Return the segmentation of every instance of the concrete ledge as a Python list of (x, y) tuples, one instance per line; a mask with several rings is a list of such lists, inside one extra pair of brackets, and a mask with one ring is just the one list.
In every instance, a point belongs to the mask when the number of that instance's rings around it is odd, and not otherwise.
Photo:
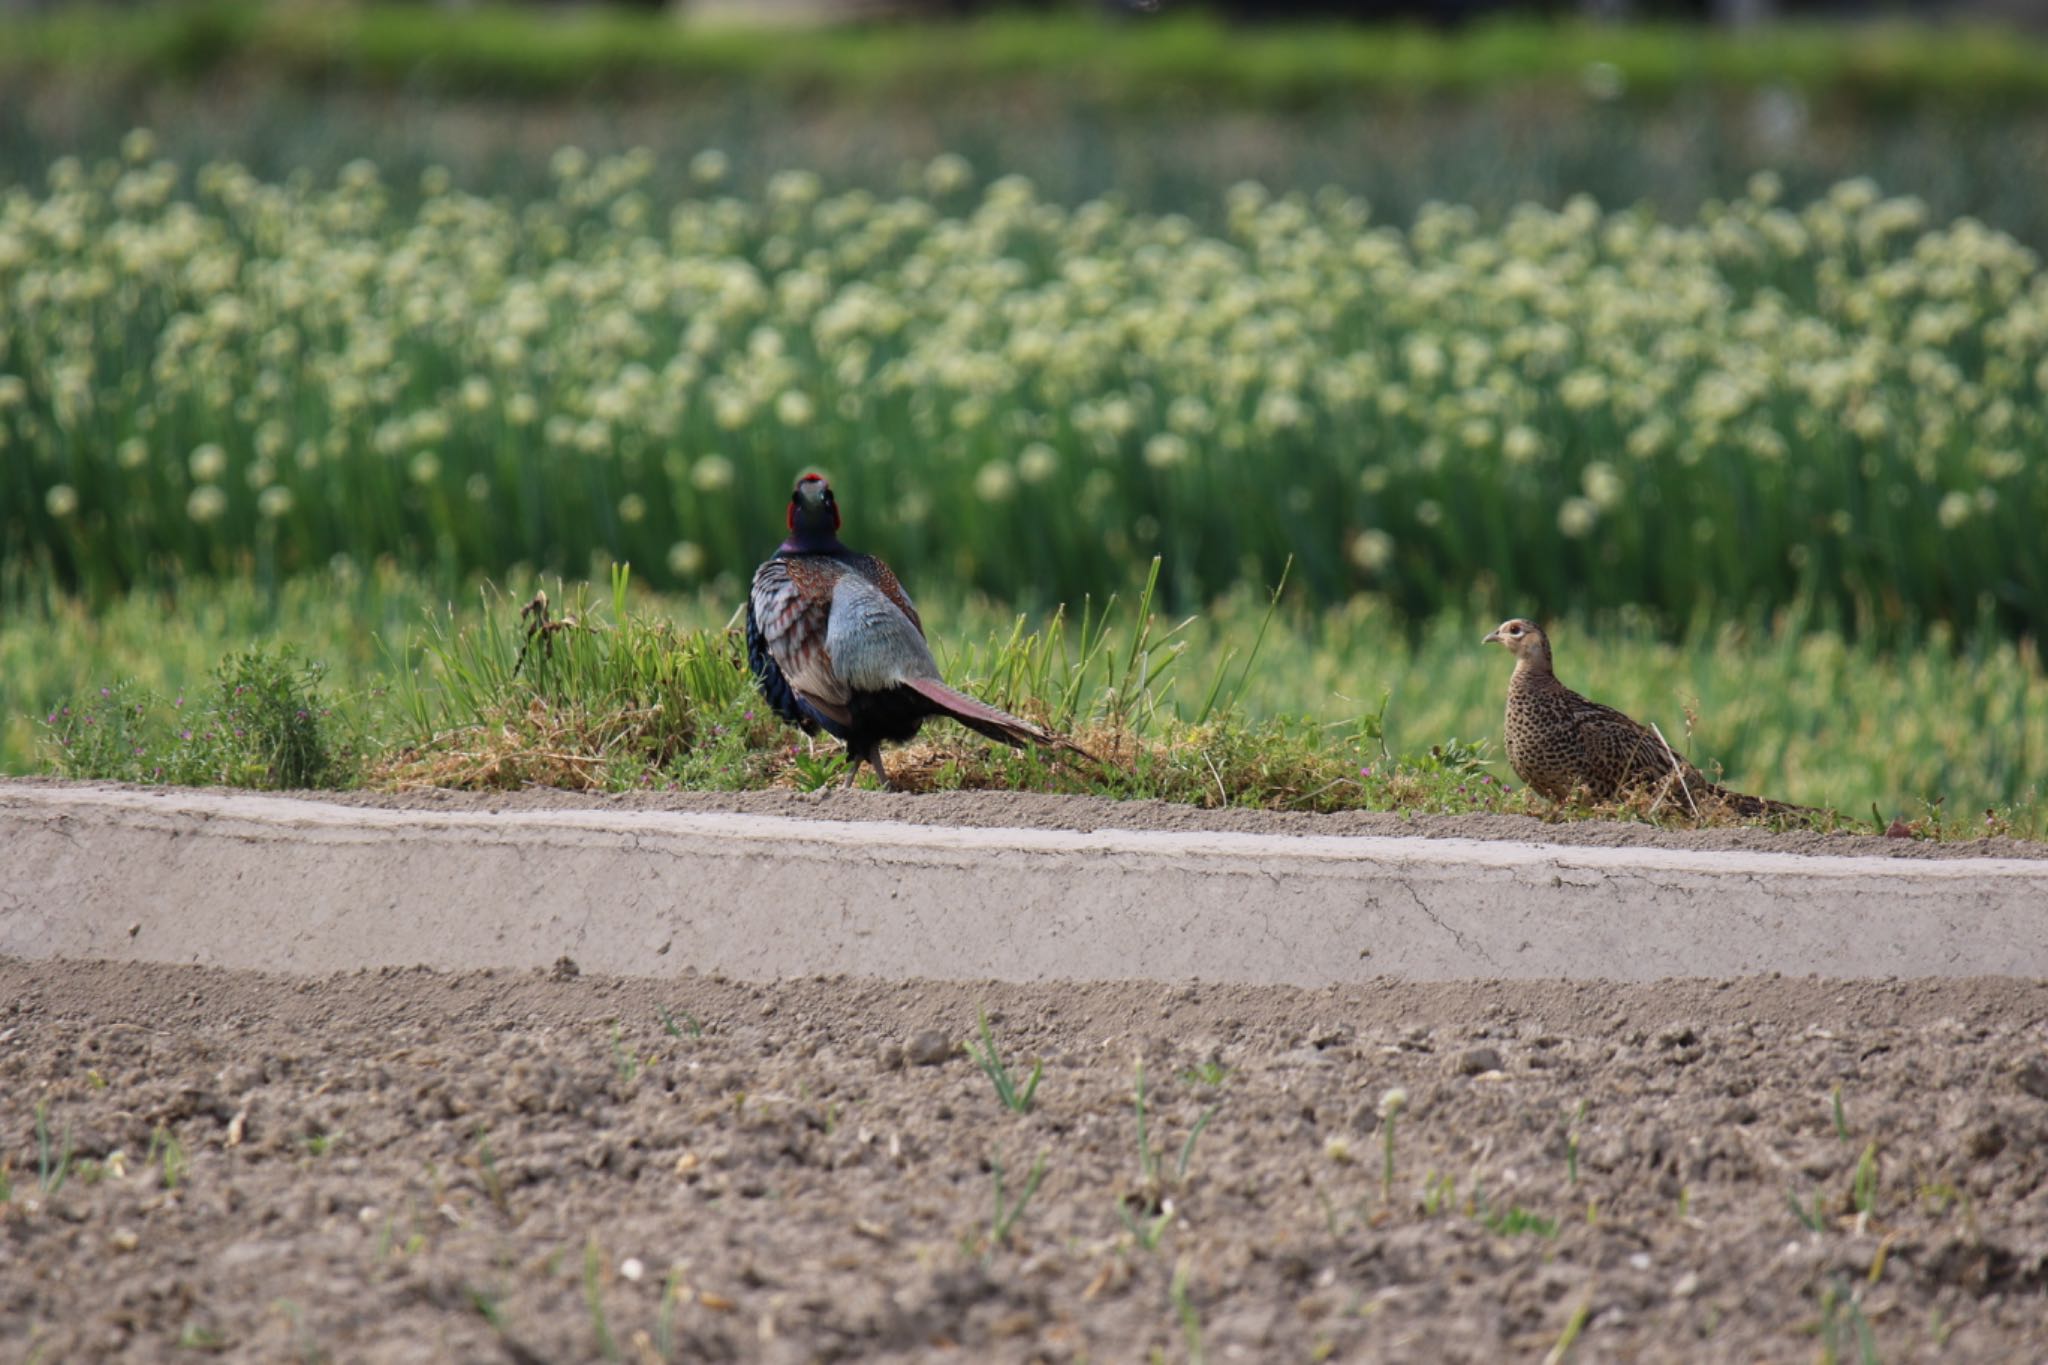
[(735, 815), (591, 811), (474, 813), (379, 810), (284, 797), (20, 785), (0, 789), (0, 955), (170, 962), (310, 973), (413, 964), (448, 969), (545, 967), (566, 953), (587, 971), (647, 976), (719, 971), (745, 980), (834, 973), (895, 978), (1035, 980), (1175, 979), (1313, 985), (1369, 979), (1573, 978), (1618, 980), (1814, 973), (1834, 977), (2048, 975), (2048, 861), (1920, 860), (1586, 847), (1439, 839), (965, 829)]

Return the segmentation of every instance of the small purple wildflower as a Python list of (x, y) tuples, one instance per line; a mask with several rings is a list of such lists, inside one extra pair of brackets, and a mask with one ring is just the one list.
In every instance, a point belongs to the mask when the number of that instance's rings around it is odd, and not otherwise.
[(110, 697), (111, 693), (110, 688), (104, 687), (100, 690), (100, 695), (104, 698)]
[(189, 742), (192, 738), (192, 732), (189, 728), (181, 731), (181, 739)]

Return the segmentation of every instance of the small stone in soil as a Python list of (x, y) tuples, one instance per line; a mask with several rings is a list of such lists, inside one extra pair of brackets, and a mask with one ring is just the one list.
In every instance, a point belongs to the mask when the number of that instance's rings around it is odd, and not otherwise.
[(945, 1035), (937, 1030), (927, 1029), (914, 1034), (904, 1046), (903, 1055), (911, 1063), (918, 1066), (931, 1066), (943, 1063), (951, 1056), (953, 1048), (952, 1041)]
[(1458, 1055), (1454, 1064), (1455, 1075), (1472, 1076), (1502, 1069), (1502, 1059), (1498, 1049), (1483, 1046), (1468, 1049)]

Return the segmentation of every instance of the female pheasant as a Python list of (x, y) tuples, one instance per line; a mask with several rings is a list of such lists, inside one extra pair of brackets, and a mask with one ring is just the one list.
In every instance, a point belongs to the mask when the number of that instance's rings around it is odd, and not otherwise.
[(1531, 789), (1560, 804), (1582, 787), (1593, 799), (1605, 801), (1632, 790), (1661, 790), (1682, 781), (1681, 807), (1711, 800), (1744, 817), (1813, 814), (1813, 809), (1736, 792), (1711, 782), (1668, 747), (1656, 732), (1615, 709), (1591, 701), (1564, 686), (1554, 675), (1551, 646), (1544, 632), (1530, 620), (1510, 618), (1481, 641), (1501, 644), (1517, 659), (1506, 702), (1505, 745), (1511, 768)]
[(847, 785), (856, 779), (863, 761), (872, 765), (885, 786), (894, 786), (882, 762), (880, 744), (912, 739), (928, 716), (945, 716), (989, 737), (1019, 748), (1028, 743), (1073, 750), (1077, 747), (1041, 728), (946, 687), (927, 645), (918, 613), (891, 570), (878, 558), (851, 550), (838, 539), (841, 516), (829, 483), (818, 474), (806, 473), (795, 485), (787, 511), (788, 538), (755, 573), (746, 610), (749, 662), (761, 692), (776, 713), (810, 734), (822, 729), (845, 742), (853, 763)]

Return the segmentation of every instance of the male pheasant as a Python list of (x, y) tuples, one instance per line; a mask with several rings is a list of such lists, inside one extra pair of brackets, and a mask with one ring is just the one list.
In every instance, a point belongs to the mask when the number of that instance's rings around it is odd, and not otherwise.
[(1501, 643), (1517, 660), (1509, 687), (1505, 720), (1505, 747), (1511, 767), (1528, 786), (1554, 802), (1563, 803), (1582, 787), (1594, 800), (1610, 800), (1630, 790), (1664, 791), (1682, 781), (1684, 793), (1676, 798), (1681, 808), (1712, 801), (1743, 817), (1813, 814), (1811, 808), (1735, 792), (1711, 782), (1666, 745), (1657, 733), (1621, 712), (1588, 699), (1565, 687), (1554, 675), (1551, 646), (1544, 632), (1530, 620), (1510, 619), (1484, 637), (1483, 643)]
[(879, 752), (882, 741), (904, 742), (914, 737), (927, 717), (944, 715), (988, 737), (1021, 748), (1027, 743), (1082, 752), (1069, 741), (946, 686), (926, 642), (919, 615), (890, 568), (878, 558), (851, 550), (837, 538), (842, 516), (826, 479), (810, 472), (797, 481), (787, 511), (788, 538), (753, 577), (747, 609), (748, 660), (762, 694), (777, 714), (810, 734), (822, 729), (845, 742), (853, 763), (847, 785), (857, 779), (862, 762), (870, 763), (885, 786), (894, 787)]

